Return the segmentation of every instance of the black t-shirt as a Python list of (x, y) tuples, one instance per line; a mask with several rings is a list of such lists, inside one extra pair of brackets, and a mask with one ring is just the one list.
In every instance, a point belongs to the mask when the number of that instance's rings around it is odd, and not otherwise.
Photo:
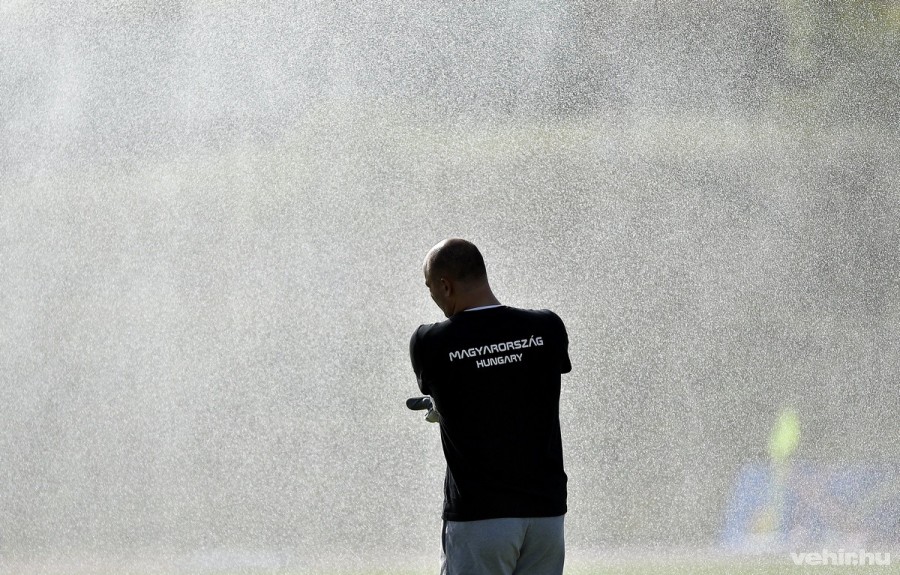
[(420, 326), (413, 335), (410, 344), (411, 359), (422, 394), (431, 395), (441, 416), (441, 439), (447, 463), (443, 519), (453, 521), (465, 521), (505, 517), (548, 517), (566, 513), (566, 475), (564, 471), (559, 418), (560, 375), (571, 370), (566, 329), (560, 318), (549, 310), (526, 310), (500, 306), (492, 308), (461, 312), (440, 323)]

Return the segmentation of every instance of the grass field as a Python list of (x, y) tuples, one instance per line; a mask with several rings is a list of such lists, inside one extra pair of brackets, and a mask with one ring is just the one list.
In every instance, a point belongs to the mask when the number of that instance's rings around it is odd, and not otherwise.
[[(565, 568), (565, 575), (807, 575), (892, 574), (900, 573), (900, 568), (896, 564), (888, 566), (798, 566), (781, 563), (754, 563), (706, 564), (698, 563), (617, 565), (577, 563)], [(438, 569), (426, 570), (353, 571), (353, 575), (437, 575)], [(350, 575), (345, 572), (331, 572), (323, 575)]]
[(899, 573), (900, 569), (895, 566), (798, 566), (780, 563), (766, 564), (736, 564), (692, 564), (658, 565), (654, 564), (619, 566), (597, 566), (583, 565), (565, 569), (568, 575), (636, 575), (640, 574), (651, 575), (786, 575), (802, 574), (829, 575), (861, 573)]
[[(851, 566), (847, 565), (803, 566), (792, 565), (790, 559), (780, 560), (768, 558), (760, 560), (742, 559), (729, 561), (685, 559), (666, 561), (587, 561), (581, 560), (567, 561), (565, 575), (805, 575), (900, 574), (900, 566), (895, 559), (892, 565)], [(418, 561), (411, 567), (381, 565), (375, 568), (356, 567), (346, 568), (336, 567), (292, 569), (270, 568), (216, 568), (180, 565), (171, 568), (164, 565), (142, 566), (127, 565), (69, 564), (62, 562), (51, 565), (0, 564), (0, 573), (12, 575), (240, 575), (436, 575), (440, 569), (436, 560), (426, 565)]]
[[(893, 574), (900, 573), (900, 569), (897, 565), (883, 566), (798, 566), (781, 563), (742, 563), (720, 564), (682, 563), (669, 565), (659, 564), (614, 565), (577, 563), (566, 567), (565, 575), (807, 575), (882, 574)], [(326, 572), (318, 575), (435, 575), (439, 572), (436, 566), (432, 569), (407, 570), (347, 571)], [(305, 572), (300, 575), (314, 572)]]

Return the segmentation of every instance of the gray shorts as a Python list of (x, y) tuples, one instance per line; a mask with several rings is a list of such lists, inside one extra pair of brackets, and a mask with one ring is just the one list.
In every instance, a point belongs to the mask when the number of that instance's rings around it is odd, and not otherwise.
[(442, 540), (441, 575), (562, 575), (565, 554), (564, 533), (564, 515), (556, 517), (526, 518), (504, 518), (462, 522), (444, 521)]

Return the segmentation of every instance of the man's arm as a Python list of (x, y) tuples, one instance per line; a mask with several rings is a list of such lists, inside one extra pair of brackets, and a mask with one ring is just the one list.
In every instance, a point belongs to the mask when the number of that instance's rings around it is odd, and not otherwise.
[(431, 394), (427, 384), (423, 381), (422, 372), (424, 367), (421, 355), (420, 333), (423, 325), (416, 329), (411, 338), (409, 346), (411, 363), (415, 374), (420, 391), (425, 395)]
[(434, 423), (439, 422), (440, 417), (437, 411), (434, 407), (433, 400), (426, 395), (430, 395), (427, 384), (423, 382), (422, 374), (423, 364), (420, 355), (419, 337), (422, 326), (413, 333), (410, 342), (410, 358), (420, 391), (427, 397), (420, 397), (409, 398), (406, 403), (407, 407), (412, 410), (427, 410), (425, 418), (429, 422)]

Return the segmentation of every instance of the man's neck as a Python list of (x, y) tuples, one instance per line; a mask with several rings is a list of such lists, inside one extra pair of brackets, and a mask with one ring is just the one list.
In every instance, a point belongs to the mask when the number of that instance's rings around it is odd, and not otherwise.
[(471, 296), (459, 303), (459, 312), (477, 308), (482, 308), (501, 305), (499, 301), (492, 292), (488, 286), (484, 289), (471, 293)]

